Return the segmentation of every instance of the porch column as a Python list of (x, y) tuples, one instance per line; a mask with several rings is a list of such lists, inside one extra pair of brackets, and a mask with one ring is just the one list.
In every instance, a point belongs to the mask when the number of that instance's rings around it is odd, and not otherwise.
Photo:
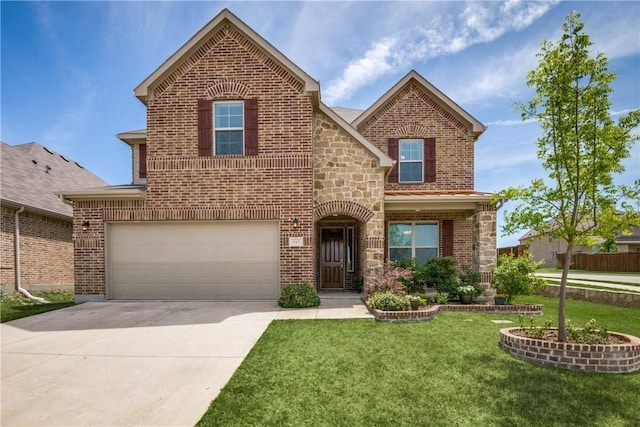
[(363, 224), (365, 239), (365, 262), (363, 271), (365, 286), (365, 294), (370, 292), (376, 280), (382, 276), (383, 272), (385, 243), (384, 232), (384, 220), (383, 213), (378, 211), (368, 222)]
[(493, 275), (493, 269), (497, 266), (496, 243), (496, 212), (495, 205), (491, 204), (478, 204), (473, 217), (473, 265), (481, 274), (480, 284), (485, 290), (485, 295), (491, 296), (496, 293), (490, 286)]

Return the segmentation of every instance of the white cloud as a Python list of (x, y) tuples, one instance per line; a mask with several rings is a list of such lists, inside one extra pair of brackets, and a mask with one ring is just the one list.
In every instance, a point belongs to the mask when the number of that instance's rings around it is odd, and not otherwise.
[(489, 42), (511, 31), (517, 31), (529, 25), (549, 10), (557, 1), (548, 2), (469, 2), (461, 13), (448, 8), (448, 15), (430, 17), (431, 22), (422, 26), (407, 29), (395, 35), (387, 36), (376, 42), (359, 58), (350, 62), (339, 77), (329, 82), (324, 94), (325, 101), (329, 104), (334, 104), (338, 101), (349, 98), (355, 91), (375, 81), (385, 75), (407, 67), (412, 62), (425, 60), (458, 52), (476, 44)]

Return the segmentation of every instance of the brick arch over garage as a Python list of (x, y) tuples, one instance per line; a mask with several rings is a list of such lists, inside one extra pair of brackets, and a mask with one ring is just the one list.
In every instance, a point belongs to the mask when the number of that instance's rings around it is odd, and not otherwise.
[(326, 217), (331, 216), (336, 214), (341, 215), (346, 215), (354, 218), (362, 222), (367, 222), (375, 215), (371, 210), (360, 204), (351, 201), (341, 200), (336, 200), (334, 201), (324, 202), (314, 208), (314, 222)]

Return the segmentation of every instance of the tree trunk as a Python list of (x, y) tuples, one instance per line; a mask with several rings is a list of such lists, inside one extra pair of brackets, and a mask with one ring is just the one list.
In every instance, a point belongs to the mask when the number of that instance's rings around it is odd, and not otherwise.
[(566, 324), (565, 311), (566, 289), (567, 280), (572, 258), (573, 244), (568, 242), (563, 265), (563, 268), (560, 285), (558, 315), (558, 340), (561, 342), (566, 342)]

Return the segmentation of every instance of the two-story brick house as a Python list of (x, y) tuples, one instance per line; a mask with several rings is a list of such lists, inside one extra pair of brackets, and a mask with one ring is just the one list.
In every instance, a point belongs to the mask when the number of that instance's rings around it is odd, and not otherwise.
[[(474, 144), (485, 127), (413, 70), (369, 108), (352, 120), (354, 111), (328, 108), (321, 100), (319, 84), (229, 11), (223, 10), (133, 91), (147, 109), (147, 129), (117, 135), (132, 148), (133, 181), (132, 185), (64, 192), (63, 197), (73, 203), (77, 300), (130, 299), (276, 299), (283, 285), (302, 282), (314, 283), (319, 290), (349, 290), (354, 277), (363, 276), (366, 284), (382, 271), (384, 261), (412, 257), (422, 261), (435, 256), (452, 256), (479, 269), (487, 286), (495, 260), (495, 209), (488, 194), (474, 191)], [(88, 220), (92, 226), (83, 232), (81, 225)]]

